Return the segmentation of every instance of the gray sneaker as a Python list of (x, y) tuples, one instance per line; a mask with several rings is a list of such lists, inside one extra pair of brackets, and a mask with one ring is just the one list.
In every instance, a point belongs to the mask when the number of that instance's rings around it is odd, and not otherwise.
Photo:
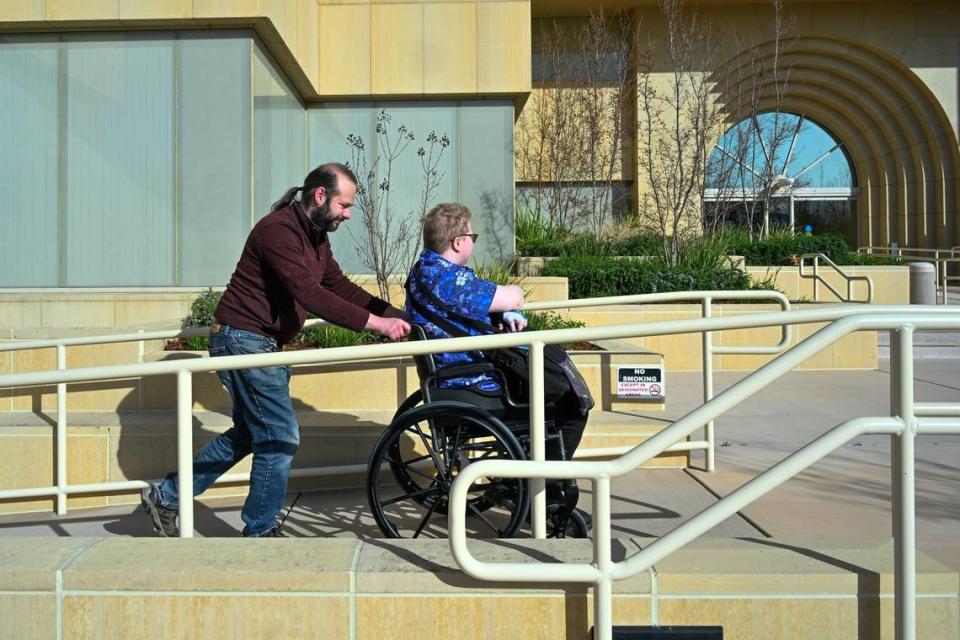
[(141, 502), (144, 509), (150, 517), (155, 531), (162, 537), (179, 537), (179, 528), (177, 522), (178, 514), (177, 510), (167, 508), (160, 503), (155, 485), (141, 490)]

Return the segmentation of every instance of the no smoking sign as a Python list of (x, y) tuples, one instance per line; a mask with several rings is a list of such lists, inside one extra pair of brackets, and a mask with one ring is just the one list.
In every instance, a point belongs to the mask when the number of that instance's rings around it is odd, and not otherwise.
[(665, 394), (664, 385), (664, 374), (663, 367), (649, 366), (629, 366), (627, 367), (618, 367), (617, 382), (617, 399), (631, 398), (642, 399), (663, 399)]

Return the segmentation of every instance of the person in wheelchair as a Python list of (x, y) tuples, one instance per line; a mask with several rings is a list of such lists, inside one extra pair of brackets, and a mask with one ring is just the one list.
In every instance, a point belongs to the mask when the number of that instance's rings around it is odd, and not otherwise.
[[(500, 285), (480, 277), (467, 265), (479, 236), (472, 230), (470, 209), (460, 203), (444, 203), (433, 207), (423, 218), (423, 250), (408, 276), (406, 311), (412, 322), (421, 326), (428, 339), (481, 335), (493, 331), (520, 331), (527, 327), (527, 319), (520, 311), (524, 302), (522, 289), (514, 285)], [(507, 421), (528, 421), (528, 405), (517, 407), (517, 400), (527, 402), (526, 382), (518, 392), (516, 381), (506, 379), (503, 371), (473, 375), (443, 378), (437, 382), (438, 391), (446, 399), (454, 399), (476, 405)], [(576, 394), (569, 390), (558, 396), (545, 398), (548, 433), (545, 457), (554, 460), (571, 460), (581, 440), (587, 421), (587, 414)], [(565, 527), (572, 513), (589, 528), (591, 523), (588, 515), (576, 507), (579, 492), (575, 480), (547, 482), (548, 513), (556, 525)], [(433, 354), (437, 368), (490, 361), (481, 351)]]

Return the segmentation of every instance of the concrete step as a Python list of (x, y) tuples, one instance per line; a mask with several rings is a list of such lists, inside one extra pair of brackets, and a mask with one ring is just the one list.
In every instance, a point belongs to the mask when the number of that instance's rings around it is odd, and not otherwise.
[[(176, 415), (170, 411), (149, 412), (72, 412), (68, 414), (67, 460), (71, 484), (88, 484), (160, 478), (176, 467)], [(364, 469), (378, 439), (391, 420), (393, 411), (335, 412), (300, 411), (301, 440), (293, 468), (353, 466)], [(7, 489), (47, 487), (55, 483), (53, 468), (55, 419), (52, 415), (29, 412), (2, 412), (0, 416), (0, 439), (11, 460), (40, 460), (40, 464), (0, 465), (0, 487)], [(591, 415), (580, 449), (606, 449), (638, 446), (667, 424), (636, 413), (593, 411)], [(220, 412), (194, 411), (193, 416), (193, 451), (197, 451), (232, 425), (231, 416)], [(363, 472), (354, 471), (335, 475), (294, 478), (290, 488), (310, 490), (358, 485), (365, 481)], [(93, 507), (135, 503), (139, 500), (137, 491), (79, 495), (68, 498), (69, 507), (86, 506)], [(17, 513), (49, 509), (50, 497), (0, 502), (0, 513)], [(683, 468), (687, 466), (688, 453), (674, 452), (650, 460), (643, 468)], [(246, 484), (211, 487), (210, 496), (233, 496), (246, 494)], [(249, 472), (251, 460), (249, 456), (232, 468), (233, 473)]]
[[(960, 358), (960, 332), (954, 331), (916, 331), (914, 335), (914, 352), (916, 357), (923, 358)], [(877, 332), (878, 340), (878, 357), (887, 360), (890, 356), (890, 332)]]

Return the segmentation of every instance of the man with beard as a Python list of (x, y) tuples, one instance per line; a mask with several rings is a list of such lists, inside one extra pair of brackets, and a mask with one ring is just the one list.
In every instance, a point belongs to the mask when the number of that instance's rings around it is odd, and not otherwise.
[[(216, 321), (211, 327), (209, 350), (211, 357), (276, 352), (302, 329), (308, 311), (329, 322), (358, 331), (367, 328), (395, 341), (407, 335), (411, 329), (402, 312), (347, 280), (332, 254), (328, 235), (351, 217), (358, 181), (348, 166), (330, 162), (310, 171), (302, 186), (289, 189), (264, 218), (255, 225), (248, 238), (236, 268), (215, 312)], [(217, 372), (233, 401), (233, 426), (208, 444), (196, 457), (193, 464), (193, 496), (200, 495), (221, 475), (251, 452), (253, 456), (249, 492), (242, 511), (244, 537), (285, 537), (276, 520), (284, 502), (293, 456), (299, 446), (299, 427), (289, 392), (290, 366), (282, 366)], [(142, 491), (142, 503), (159, 535), (169, 537), (177, 536), (178, 474), (171, 473), (162, 481)]]

